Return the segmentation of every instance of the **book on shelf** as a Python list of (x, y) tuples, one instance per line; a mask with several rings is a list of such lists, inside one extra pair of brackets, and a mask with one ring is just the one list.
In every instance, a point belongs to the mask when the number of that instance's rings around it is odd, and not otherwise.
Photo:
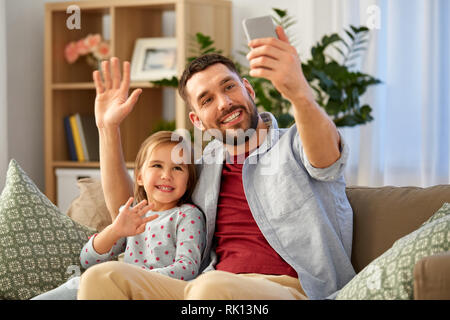
[(67, 140), (69, 149), (70, 159), (70, 160), (74, 161), (78, 161), (77, 153), (76, 153), (73, 135), (71, 127), (70, 122), (69, 116), (65, 117), (64, 118), (64, 126)]
[[(81, 115), (77, 113), (67, 117), (64, 119), (66, 131), (70, 131), (71, 135), (67, 134), (67, 138), (68, 142), (71, 160), (80, 161), (99, 161), (99, 138), (94, 115)], [(76, 158), (73, 156), (76, 155)]]
[(81, 143), (81, 138), (79, 132), (75, 115), (71, 115), (69, 118), (72, 131), (72, 133), (74, 140), (75, 148), (78, 160), (78, 161), (82, 162), (85, 161), (83, 150)]
[(89, 159), (86, 144), (86, 140), (81, 121), (81, 117), (79, 113), (74, 114), (74, 115), (76, 123), (76, 127), (78, 131), (79, 136), (82, 150), (84, 158), (85, 161), (89, 161)]
[(84, 115), (80, 116), (81, 128), (82, 133), (83, 131), (85, 145), (86, 147), (87, 157), (88, 161), (99, 161), (99, 141), (98, 130), (96, 124), (94, 115)]

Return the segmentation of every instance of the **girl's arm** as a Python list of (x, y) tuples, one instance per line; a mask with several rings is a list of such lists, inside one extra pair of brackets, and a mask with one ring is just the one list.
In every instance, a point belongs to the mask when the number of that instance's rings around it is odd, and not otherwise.
[(151, 271), (158, 272), (176, 279), (187, 280), (195, 278), (198, 274), (202, 258), (203, 250), (206, 244), (206, 233), (205, 220), (202, 212), (198, 209), (194, 207), (194, 208), (184, 211), (177, 222), (178, 226), (177, 233), (177, 239), (175, 256), (175, 260), (172, 264), (162, 268), (152, 269)]
[(123, 64), (123, 77), (121, 77), (120, 64), (118, 57), (112, 57), (110, 61), (106, 60), (102, 62), (103, 80), (99, 71), (93, 71), (93, 78), (96, 88), (95, 111), (96, 123), (99, 131), (100, 151), (100, 161), (101, 177), (105, 199), (108, 208), (113, 221), (115, 219), (120, 207), (133, 192), (133, 184), (126, 168), (121, 142), (120, 131), (120, 125), (127, 116), (129, 115), (137, 101), (143, 89), (136, 89), (128, 96), (130, 81), (130, 64), (127, 60)]
[[(147, 205), (145, 200), (136, 205), (135, 207), (131, 208), (134, 198), (130, 197), (126, 204), (122, 208), (113, 223), (107, 227), (101, 232), (90, 239), (88, 243), (83, 247), (80, 258), (83, 266), (88, 267), (91, 260), (97, 262), (102, 262), (109, 259), (122, 252), (126, 241), (126, 237), (136, 235), (142, 233), (145, 229), (146, 223), (155, 219), (158, 215), (152, 215), (146, 218), (145, 215), (153, 206), (153, 204)], [(89, 258), (94, 258), (96, 259), (87, 259)]]
[(108, 253), (114, 245), (115, 244), (116, 244), (118, 240), (122, 238), (122, 237), (118, 235), (117, 231), (114, 228), (114, 224), (112, 224), (108, 226), (95, 237), (94, 236), (93, 243), (93, 248), (95, 252), (101, 255), (101, 254)]
[(88, 268), (96, 264), (111, 260), (123, 252), (126, 244), (126, 238), (122, 238), (118, 240), (112, 246), (109, 251), (102, 254), (98, 253), (94, 247), (93, 242), (100, 234), (94, 234), (90, 239), (85, 245), (82, 250), (80, 256), (80, 263), (84, 268)]

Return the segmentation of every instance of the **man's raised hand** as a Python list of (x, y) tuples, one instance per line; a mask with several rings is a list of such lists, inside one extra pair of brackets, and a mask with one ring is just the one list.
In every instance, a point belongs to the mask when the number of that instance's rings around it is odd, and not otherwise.
[(313, 101), (313, 97), (312, 90), (309, 86), (303, 74), (299, 57), (295, 48), (290, 44), (287, 36), (281, 26), (276, 26), (276, 32), (279, 39), (273, 38), (263, 38), (251, 40), (248, 45), (253, 49), (247, 55), (250, 65), (250, 75), (256, 77), (261, 77), (270, 80), (275, 87), (284, 97), (292, 102), (298, 98), (307, 98)]
[(120, 66), (120, 62), (117, 57), (113, 57), (109, 60), (104, 60), (101, 65), (103, 81), (98, 70), (93, 72), (93, 78), (96, 89), (95, 110), (95, 117), (98, 128), (118, 128), (122, 122), (132, 110), (139, 97), (143, 89), (136, 89), (128, 96), (130, 81), (130, 64), (127, 60), (123, 62), (123, 77), (121, 77)]

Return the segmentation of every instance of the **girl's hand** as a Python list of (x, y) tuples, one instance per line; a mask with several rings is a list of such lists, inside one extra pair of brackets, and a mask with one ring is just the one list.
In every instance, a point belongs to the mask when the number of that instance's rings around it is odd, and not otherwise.
[(158, 217), (157, 213), (148, 217), (144, 217), (146, 213), (153, 208), (154, 204), (152, 203), (146, 205), (148, 201), (144, 200), (132, 208), (130, 207), (133, 202), (134, 198), (131, 196), (112, 224), (112, 229), (117, 237), (119, 238), (137, 235), (144, 232), (146, 223), (152, 221)]
[(102, 69), (103, 81), (100, 76), (100, 71), (93, 71), (93, 78), (96, 88), (95, 111), (96, 124), (98, 128), (118, 128), (122, 122), (132, 110), (139, 97), (143, 89), (135, 89), (128, 98), (128, 94), (130, 83), (130, 64), (127, 60), (123, 64), (123, 79), (121, 79), (120, 67), (120, 62), (117, 57), (113, 57), (109, 60), (102, 61), (101, 68)]

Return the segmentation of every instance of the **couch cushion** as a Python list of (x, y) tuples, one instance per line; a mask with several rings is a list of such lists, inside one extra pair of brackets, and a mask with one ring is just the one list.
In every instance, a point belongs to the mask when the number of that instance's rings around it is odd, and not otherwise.
[(73, 220), (85, 226), (101, 231), (112, 222), (111, 217), (107, 208), (104, 197), (101, 182), (99, 179), (89, 178), (78, 179), (77, 184), (80, 190), (80, 196), (73, 200), (66, 214)]
[(352, 252), (352, 263), (356, 272), (360, 271), (372, 261), (390, 248), (396, 240), (415, 230), (446, 202), (450, 202), (450, 185), (439, 185), (427, 188), (413, 187), (359, 187), (353, 186), (347, 187), (347, 195), (354, 212), (353, 243)]
[(6, 184), (0, 196), (0, 299), (9, 299), (22, 300), (30, 298), (54, 288), (65, 282), (74, 275), (80, 275), (81, 271), (79, 261), (81, 249), (95, 231), (81, 225), (73, 221), (65, 215), (44, 196), (33, 182), (20, 167), (15, 160), (11, 160), (7, 173)]
[(407, 235), (396, 241), (392, 247), (373, 261), (360, 272), (345, 286), (339, 292), (336, 299), (356, 299), (360, 300), (365, 299), (406, 299), (410, 300), (414, 298), (413, 272), (415, 264), (422, 258), (449, 251), (450, 249), (450, 207), (446, 205), (440, 209), (441, 212), (437, 214), (437, 218), (431, 220), (415, 231)]

